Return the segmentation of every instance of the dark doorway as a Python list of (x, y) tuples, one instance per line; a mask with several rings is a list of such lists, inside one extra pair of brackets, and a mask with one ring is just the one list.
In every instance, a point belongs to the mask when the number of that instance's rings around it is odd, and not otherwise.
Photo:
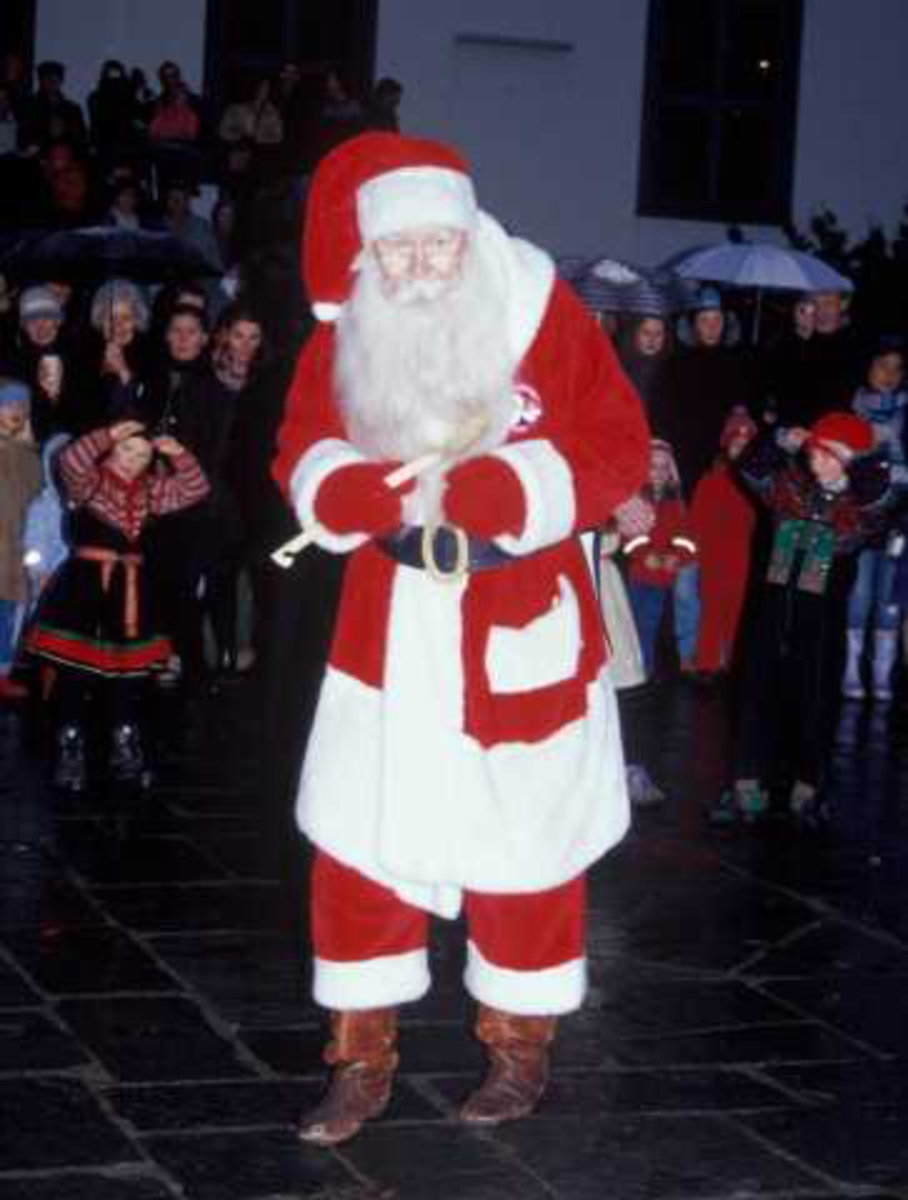
[(0, 5), (0, 57), (10, 54), (18, 54), (29, 68), (32, 64), (34, 46), (35, 0), (1, 0)]
[(307, 76), (334, 70), (356, 91), (363, 91), (372, 83), (377, 9), (377, 0), (254, 0), (208, 0), (206, 43), (206, 92), (217, 104), (223, 102), (234, 79), (276, 75), (283, 62), (296, 61)]

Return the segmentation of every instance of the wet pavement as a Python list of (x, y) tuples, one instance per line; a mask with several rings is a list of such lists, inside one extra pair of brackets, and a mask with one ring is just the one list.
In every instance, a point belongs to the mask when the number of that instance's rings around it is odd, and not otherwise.
[(434, 992), (405, 1015), (400, 1083), (388, 1114), (348, 1145), (331, 1152), (300, 1144), (294, 1119), (322, 1090), (320, 1016), (308, 998), (304, 856), (263, 782), (255, 686), (245, 683), (206, 700), (192, 748), (167, 756), (150, 802), (125, 822), (127, 799), (95, 790), (75, 801), (51, 794), (27, 723), (0, 712), (0, 1195), (6, 1200), (259, 1200), (397, 1198), (404, 1200), (718, 1200), (747, 1197), (908, 1198), (908, 905), (908, 721), (896, 710), (848, 708), (840, 721), (831, 786), (833, 824), (824, 832), (797, 832), (781, 817), (752, 832), (711, 830), (702, 814), (724, 778), (729, 697), (676, 684), (663, 690), (648, 720), (649, 760), (671, 797), (661, 809), (639, 813), (632, 836), (592, 872), (591, 993), (586, 1010), (565, 1021), (555, 1049), (553, 1084), (536, 1116), (493, 1132), (470, 1132), (455, 1121), (456, 1107), (475, 1081), (481, 1062), (459, 981), (463, 950), (458, 926), (436, 929)]

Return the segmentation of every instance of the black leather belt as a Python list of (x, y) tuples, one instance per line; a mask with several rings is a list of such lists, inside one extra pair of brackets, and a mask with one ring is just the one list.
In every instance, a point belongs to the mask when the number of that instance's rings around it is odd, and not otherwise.
[[(429, 570), (446, 576), (457, 577), (465, 571), (481, 571), (501, 567), (515, 561), (515, 557), (502, 550), (492, 542), (470, 536), (447, 525), (440, 525), (430, 532), (421, 526), (403, 526), (394, 534), (376, 540), (381, 549), (397, 562), (410, 567)], [(431, 556), (431, 561), (427, 561), (427, 550)]]

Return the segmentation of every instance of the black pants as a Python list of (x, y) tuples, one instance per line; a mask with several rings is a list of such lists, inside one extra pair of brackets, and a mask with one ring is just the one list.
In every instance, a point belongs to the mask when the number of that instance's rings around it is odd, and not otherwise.
[(822, 780), (830, 698), (828, 691), (835, 615), (838, 607), (833, 596), (805, 593), (791, 586), (765, 584), (747, 642), (747, 654), (733, 776), (738, 779), (757, 779), (766, 783), (798, 780), (818, 787)]

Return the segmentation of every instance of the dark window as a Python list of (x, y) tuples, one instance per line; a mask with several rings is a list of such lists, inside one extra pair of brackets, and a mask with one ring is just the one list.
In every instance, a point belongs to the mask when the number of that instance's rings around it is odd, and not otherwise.
[(782, 223), (790, 214), (803, 0), (650, 0), (638, 205), (641, 215), (728, 221)]
[(23, 58), (27, 66), (31, 66), (34, 41), (35, 5), (34, 0), (0, 0), (0, 56), (16, 54)]
[(208, 0), (206, 24), (206, 92), (216, 104), (224, 102), (231, 80), (274, 74), (284, 61), (296, 60), (306, 73), (335, 68), (355, 88), (363, 88), (372, 81), (377, 0)]

